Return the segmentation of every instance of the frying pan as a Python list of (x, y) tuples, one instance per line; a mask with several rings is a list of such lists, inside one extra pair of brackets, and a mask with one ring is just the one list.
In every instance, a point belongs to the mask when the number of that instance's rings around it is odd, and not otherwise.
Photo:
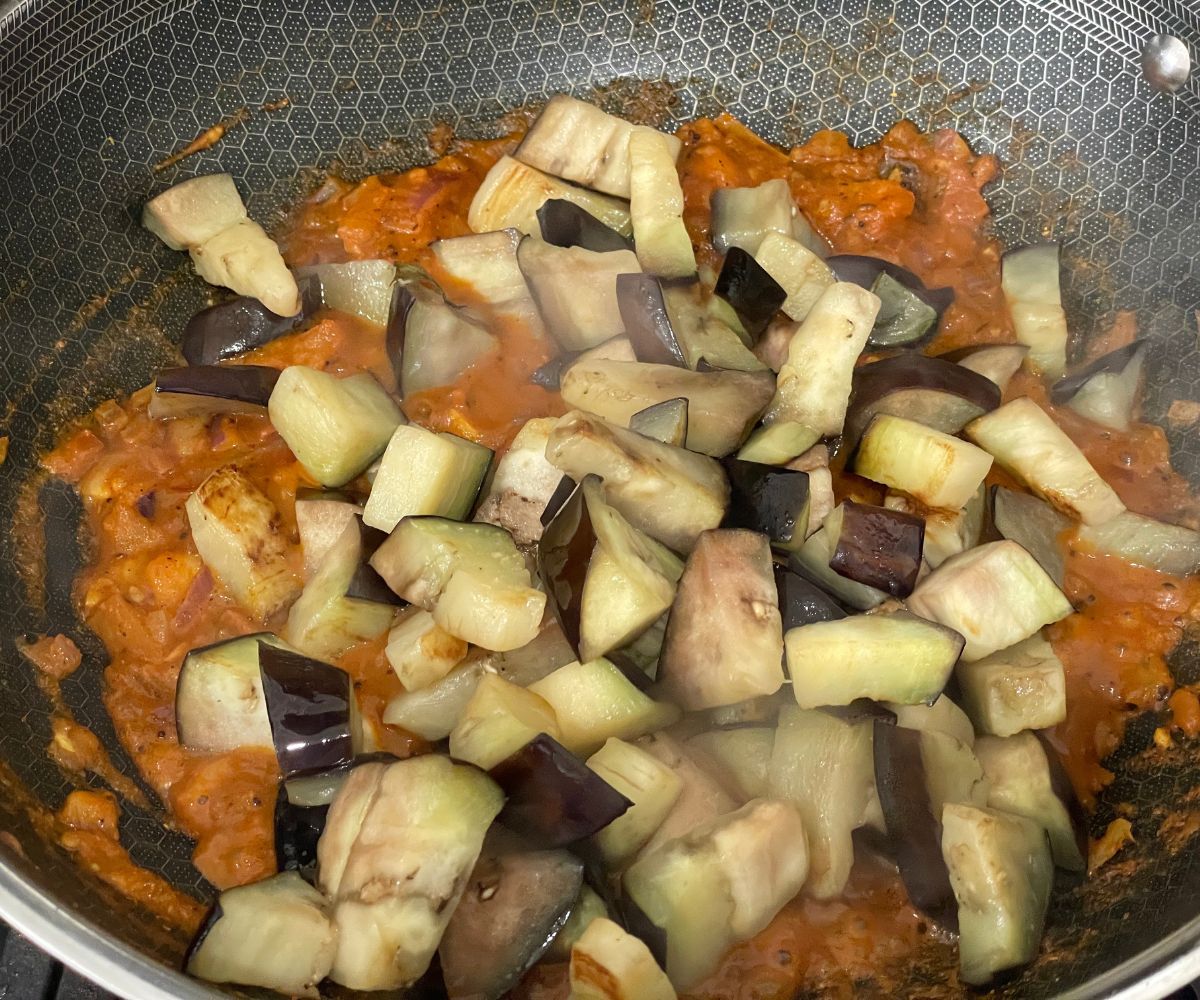
[[(869, 142), (900, 118), (961, 130), (977, 150), (998, 153), (1008, 166), (989, 193), (1000, 235), (1011, 244), (1047, 237), (1066, 240), (1068, 314), (1081, 341), (1103, 329), (1116, 309), (1132, 309), (1154, 346), (1146, 414), (1161, 423), (1170, 401), (1194, 397), (1200, 376), (1195, 316), (1200, 290), (1192, 262), (1200, 248), (1200, 88), (1195, 80), (1173, 95), (1154, 93), (1140, 77), (1138, 49), (1154, 33), (1174, 33), (1197, 51), (1200, 12), (1177, 0), (992, 0), (988, 2), (803, 0), (789, 4), (667, 0), (497, 3), (486, 0), (377, 4), (346, 0), (10, 0), (0, 3), (0, 356), (1, 432), (12, 440), (0, 483), (0, 519), (12, 527), (0, 543), (0, 844), (0, 914), (70, 965), (129, 998), (208, 997), (218, 992), (175, 973), (185, 942), (85, 874), (44, 837), (46, 811), (58, 807), (72, 785), (46, 758), (50, 707), (12, 641), (23, 634), (60, 630), (76, 638), (87, 658), (62, 691), (78, 719), (101, 736), (130, 776), (99, 697), (104, 650), (75, 622), (68, 589), (79, 549), (71, 533), (72, 496), (37, 477), (37, 457), (64, 422), (150, 379), (205, 293), (186, 265), (136, 224), (148, 193), (197, 173), (230, 171), (257, 219), (272, 220), (331, 168), (351, 177), (430, 159), (425, 136), (442, 121), (466, 135), (487, 134), (504, 113), (563, 90), (597, 98), (609, 109), (667, 124), (727, 108), (776, 143), (795, 143), (822, 125)], [(1159, 996), (1200, 973), (1200, 852), (1194, 836), (1200, 769), (1193, 746), (1158, 752), (1150, 740), (1155, 720), (1137, 719), (1112, 765), (1118, 779), (1099, 804), (1094, 834), (1126, 803), (1138, 841), (1088, 883), (1058, 891), (1042, 956), (1032, 968), (994, 991), (1002, 996)], [(123, 806), (122, 837), (137, 861), (196, 894), (208, 891), (188, 861), (190, 846), (152, 811)], [(229, 115), (239, 119), (217, 145), (158, 173), (154, 164)], [(888, 992), (930, 997), (941, 975), (918, 961)], [(1181, 469), (1195, 478), (1200, 469), (1198, 438), (1183, 431), (1171, 440)], [(1180, 681), (1200, 681), (1200, 648), (1186, 641), (1172, 661)], [(862, 984), (861, 995), (883, 994), (883, 982)]]

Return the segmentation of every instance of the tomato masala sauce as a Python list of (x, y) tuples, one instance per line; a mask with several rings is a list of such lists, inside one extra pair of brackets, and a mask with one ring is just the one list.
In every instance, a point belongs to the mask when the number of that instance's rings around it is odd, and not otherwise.
[[(173, 701), (178, 668), (189, 649), (282, 623), (253, 621), (217, 588), (191, 542), (183, 502), (214, 469), (234, 462), (280, 509), (297, 578), (302, 564), (294, 518), (296, 489), (314, 486), (263, 415), (153, 420), (147, 416), (148, 388), (106, 405), (43, 460), (48, 471), (79, 485), (95, 547), (94, 559), (77, 583), (78, 607), (109, 650), (105, 701), (123, 745), (168, 809), (171, 823), (196, 841), (194, 864), (218, 890), (257, 880), (274, 871), (272, 820), (278, 774), (273, 754), (261, 750), (202, 756), (177, 745)], [(957, 297), (943, 317), (932, 353), (976, 343), (1014, 340), (1000, 286), (1000, 246), (989, 234), (983, 188), (1000, 169), (994, 157), (976, 155), (953, 131), (924, 134), (908, 122), (895, 126), (879, 142), (856, 150), (842, 133), (823, 131), (789, 152), (767, 144), (728, 115), (680, 128), (685, 216), (702, 264), (718, 261), (707, 239), (711, 191), (784, 177), (805, 214), (836, 251), (882, 256), (912, 269), (929, 287), (953, 286)], [(1191, 691), (1176, 692), (1165, 661), (1200, 608), (1200, 581), (1171, 578), (1086, 551), (1069, 552), (1067, 591), (1078, 611), (1049, 632), (1068, 672), (1069, 718), (1052, 733), (1080, 795), (1089, 803), (1111, 778), (1100, 763), (1119, 743), (1125, 721), (1137, 710), (1173, 706), (1192, 730), (1200, 726), (1200, 703)], [(845, 896), (825, 902), (798, 897), (756, 938), (735, 948), (712, 978), (689, 995), (710, 1000), (789, 998), (802, 987), (850, 997), (856, 980), (901, 967), (930, 936), (893, 873), (866, 861), (857, 865)], [(521, 138), (515, 133), (498, 140), (453, 143), (436, 163), (399, 174), (373, 176), (356, 184), (330, 179), (298, 211), (281, 244), (290, 265), (377, 258), (421, 265), (443, 280), (427, 247), (435, 239), (467, 234), (466, 209), (489, 166)], [(499, 346), (451, 386), (422, 392), (403, 402), (409, 419), (502, 449), (526, 419), (564, 412), (559, 396), (530, 384), (529, 374), (549, 358), (544, 344), (511, 322), (499, 331)], [(1171, 470), (1165, 437), (1159, 428), (1137, 424), (1127, 435), (1105, 430), (1065, 411), (1053, 413), (1131, 509), (1171, 521), (1195, 519), (1196, 505), (1188, 484)], [(394, 389), (381, 331), (342, 315), (324, 314), (308, 330), (271, 343), (237, 361), (277, 367), (300, 363), (339, 374), (367, 370)], [(115, 811), (104, 798), (74, 801), (64, 817), (74, 849), (90, 868), (168, 921), (193, 927), (199, 911), (131, 873), (115, 839)], [(379, 640), (351, 650), (338, 663), (352, 675), (381, 746), (401, 756), (425, 749), (420, 739), (381, 723), (382, 706), (400, 689)], [(529, 999), (566, 996), (563, 967), (535, 968), (518, 992)], [(1031, 395), (1052, 411), (1038, 382), (1019, 376), (1008, 395)]]

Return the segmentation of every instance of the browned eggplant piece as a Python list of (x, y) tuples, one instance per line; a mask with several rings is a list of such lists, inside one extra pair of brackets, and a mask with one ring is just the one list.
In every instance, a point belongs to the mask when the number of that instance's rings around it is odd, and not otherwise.
[(992, 523), (1001, 537), (1016, 542), (1028, 551), (1060, 588), (1065, 585), (1065, 551), (1059, 539), (1074, 524), (1070, 519), (1041, 498), (995, 485), (992, 489), (991, 500)]
[(387, 538), (387, 533), (363, 524), (360, 515), (355, 516), (360, 529), (361, 545), (360, 561), (346, 589), (345, 597), (398, 607), (407, 607), (407, 602), (392, 590), (369, 564), (370, 558)]
[(835, 598), (799, 572), (787, 566), (775, 563), (774, 572), (784, 632), (807, 624), (842, 619), (852, 613)]
[(876, 786), (885, 821), (890, 854), (896, 861), (903, 882), (913, 905), (947, 932), (958, 933), (957, 904), (941, 849), (941, 823), (927, 789), (925, 766), (921, 749), (921, 732), (877, 720), (874, 725), (873, 748)]
[(596, 252), (604, 252), (633, 249), (632, 242), (605, 224), (581, 207), (565, 199), (549, 199), (539, 207), (536, 213), (544, 242), (561, 247), (577, 246)]
[[(596, 540), (596, 536), (584, 497), (583, 482), (577, 486), (566, 476), (547, 505), (547, 511), (554, 510), (544, 529), (537, 548), (537, 569), (548, 594), (550, 607), (568, 643), (578, 654), (584, 583)], [(570, 484), (570, 491), (563, 499), (559, 495), (566, 484)]]
[(312, 276), (296, 280), (301, 296), (301, 309), (295, 316), (283, 317), (276, 315), (254, 298), (241, 296), (201, 310), (185, 326), (180, 349), (189, 365), (207, 366), (244, 353), (295, 331), (310, 321), (322, 304), (322, 292), (319, 279)]
[(148, 415), (155, 419), (222, 414), (265, 414), (267, 405), (280, 373), (276, 368), (253, 365), (171, 367), (160, 371), (156, 379), (154, 393), (148, 407)]
[(1103, 356), (1081, 370), (1058, 381), (1051, 389), (1050, 396), (1054, 405), (1066, 405), (1092, 421), (1119, 431), (1128, 430), (1137, 406), (1147, 351), (1147, 341), (1138, 340)]
[(894, 281), (911, 291), (935, 310), (939, 317), (954, 299), (954, 290), (949, 287), (930, 289), (911, 271), (901, 266), (882, 259), (863, 255), (843, 254), (826, 257), (825, 262), (840, 281), (853, 283), (869, 290), (873, 287), (881, 274), (886, 274)]
[(825, 527), (836, 539), (829, 565), (838, 574), (856, 582), (882, 590), (898, 598), (908, 597), (915, 587), (922, 562), (925, 522), (923, 518), (891, 509), (845, 500), (826, 520)]
[(635, 273), (617, 275), (617, 299), (627, 336), (639, 361), (687, 368), (685, 355), (674, 331), (659, 280), (650, 275)]
[(729, 458), (723, 461), (730, 483), (730, 502), (722, 524), (725, 528), (743, 528), (765, 534), (773, 546), (786, 550), (798, 548), (804, 542), (808, 529), (810, 499), (809, 478), (806, 472)]
[(542, 956), (568, 918), (583, 884), (583, 862), (565, 850), (529, 851), (505, 844), (493, 848), (494, 837), (488, 840), (438, 946), (447, 991), (452, 1000), (497, 1000), (515, 986), (527, 970)]
[(999, 407), (1001, 396), (999, 387), (989, 379), (960, 365), (914, 352), (909, 352), (861, 366), (854, 371), (853, 390), (844, 432), (844, 441), (853, 446), (876, 414), (889, 414), (918, 422), (948, 434), (956, 434), (971, 420)]
[(787, 298), (787, 292), (746, 250), (735, 246), (728, 251), (715, 284), (714, 293), (730, 305), (753, 342), (757, 341)]
[(300, 773), (327, 770), (350, 762), (353, 756), (351, 717), (352, 686), (349, 675), (333, 666), (292, 651), (259, 641), (259, 662), (264, 698), (280, 769), (286, 778)]
[(499, 818), (509, 828), (527, 837), (539, 847), (554, 848), (567, 846), (592, 835), (626, 812), (632, 803), (586, 766), (584, 762), (544, 732), (491, 769), (489, 774), (505, 793), (507, 800)]

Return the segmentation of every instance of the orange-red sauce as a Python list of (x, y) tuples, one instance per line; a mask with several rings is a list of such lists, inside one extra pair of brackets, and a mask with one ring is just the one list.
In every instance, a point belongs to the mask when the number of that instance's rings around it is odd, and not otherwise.
[[(190, 542), (182, 503), (213, 469), (233, 461), (278, 504), (298, 567), (293, 508), (296, 489), (309, 481), (264, 417), (150, 421), (144, 390), (72, 434), (45, 461), (50, 470), (81, 485), (98, 556), (79, 582), (79, 606), (110, 651), (106, 701), (122, 742), (183, 831), (197, 839), (196, 866), (219, 888), (254, 880), (272, 870), (271, 817), (277, 774), (272, 755), (256, 751), (204, 756), (183, 751), (175, 738), (173, 699), (178, 666), (187, 649), (280, 622), (254, 623), (215, 587)], [(982, 188), (998, 173), (995, 159), (976, 155), (951, 131), (924, 135), (907, 122), (896, 126), (878, 143), (856, 150), (838, 133), (822, 132), (789, 153), (769, 146), (727, 115), (683, 126), (681, 168), (687, 222), (702, 261), (715, 261), (708, 239), (709, 198), (714, 188), (786, 178), (799, 205), (836, 251), (883, 256), (914, 270), (929, 286), (954, 286), (957, 300), (944, 316), (933, 350), (1013, 339), (999, 284), (999, 245), (988, 233)], [(1099, 761), (1115, 746), (1130, 711), (1165, 703), (1173, 688), (1164, 660), (1199, 605), (1200, 582), (1174, 580), (1100, 556), (1074, 551), (1069, 558), (1068, 592), (1080, 611), (1051, 630), (1068, 672), (1070, 718), (1053, 733), (1078, 789), (1090, 798), (1109, 780)], [(714, 976), (691, 994), (698, 998), (786, 998), (807, 983), (850, 997), (856, 977), (871, 975), (913, 953), (925, 933), (895, 877), (866, 864), (857, 866), (844, 899), (819, 903), (802, 897), (788, 905), (766, 930), (728, 955)], [(291, 264), (383, 257), (436, 269), (427, 248), (431, 240), (467, 233), (466, 208), (485, 170), (520, 137), (459, 144), (432, 166), (349, 184), (333, 179), (299, 209), (283, 245)], [(558, 396), (529, 386), (527, 375), (550, 355), (547, 346), (511, 323), (499, 330), (499, 346), (453, 386), (419, 394), (405, 402), (409, 418), (502, 448), (527, 417), (562, 412)], [(1097, 428), (1067, 412), (1055, 415), (1132, 509), (1171, 520), (1196, 509), (1188, 485), (1171, 471), (1165, 438), (1158, 428), (1138, 426), (1124, 436)], [(346, 317), (326, 316), (309, 331), (279, 340), (242, 360), (278, 366), (301, 363), (340, 373), (366, 369), (394, 387), (380, 333)], [(384, 702), (399, 688), (376, 641), (349, 652), (339, 664), (351, 673), (386, 745), (400, 752), (421, 749), (412, 739), (377, 722)], [(534, 972), (520, 991), (530, 997), (563, 996), (561, 968)], [(1200, 703), (1180, 695), (1172, 700), (1183, 726), (1200, 727)], [(103, 856), (88, 858), (111, 881), (119, 881), (123, 862), (115, 856), (109, 873)], [(1046, 400), (1034, 380), (1017, 380), (1012, 391)], [(130, 882), (125, 890), (154, 909), (157, 896)], [(151, 492), (155, 499), (149, 516), (137, 504)]]

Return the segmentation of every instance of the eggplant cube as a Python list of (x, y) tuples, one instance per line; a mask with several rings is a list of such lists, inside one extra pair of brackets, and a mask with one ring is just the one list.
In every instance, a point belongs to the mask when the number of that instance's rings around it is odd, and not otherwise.
[(696, 261), (690, 237), (683, 221), (684, 197), (675, 163), (680, 143), (673, 137), (647, 129), (632, 132), (628, 139), (629, 185), (630, 210), (638, 262), (647, 273), (670, 279), (686, 278), (696, 274)]
[(468, 646), (466, 642), (446, 632), (437, 625), (430, 613), (422, 609), (414, 608), (391, 629), (385, 651), (386, 658), (407, 692), (430, 687), (445, 678), (467, 656)]
[(1017, 543), (1005, 540), (982, 545), (949, 559), (922, 581), (907, 602), (911, 611), (956, 631), (967, 640), (961, 656), (965, 662), (973, 662), (1028, 638), (1045, 625), (1061, 620), (1073, 611), (1071, 604), (1033, 557)]
[(629, 429), (658, 441), (677, 447), (685, 447), (688, 433), (688, 401), (686, 397), (676, 397), (650, 406), (631, 415), (629, 419)]
[(768, 777), (775, 736), (774, 728), (742, 725), (735, 728), (721, 729), (696, 735), (687, 741), (687, 747), (697, 749), (713, 763), (715, 771), (724, 783), (742, 800), (766, 797), (768, 793)]
[(313, 316), (322, 305), (320, 283), (314, 278), (301, 278), (297, 282), (301, 295), (301, 310), (293, 317), (282, 317), (272, 312), (256, 299), (246, 296), (235, 297), (199, 311), (188, 322), (181, 337), (180, 350), (188, 364), (194, 366), (215, 366), (219, 361), (245, 353), (297, 330)]
[(812, 448), (819, 441), (820, 435), (804, 425), (793, 421), (783, 421), (756, 428), (738, 452), (737, 457), (740, 461), (772, 466), (786, 466)]
[(359, 317), (375, 326), (384, 326), (388, 320), (397, 268), (390, 260), (370, 259), (336, 263), (323, 263), (298, 270), (298, 276), (305, 277), (311, 275), (317, 277), (322, 287), (324, 307)]
[(724, 464), (731, 486), (730, 504), (722, 527), (746, 529), (766, 535), (772, 546), (786, 551), (800, 548), (807, 535), (810, 504), (808, 474), (801, 471), (777, 468), (739, 459), (727, 459)]
[(907, 597), (915, 587), (922, 564), (926, 524), (923, 518), (891, 509), (846, 500), (829, 515), (823, 527), (830, 538), (837, 538), (828, 565), (837, 573), (853, 581), (884, 591), (897, 598)]
[(362, 512), (362, 507), (347, 495), (336, 491), (309, 490), (297, 492), (295, 507), (296, 525), (304, 555), (304, 576), (307, 581), (315, 574), (325, 556), (338, 540), (348, 525), (355, 522)]
[(219, 366), (213, 365), (164, 369), (158, 373), (147, 413), (153, 419), (193, 416), (209, 416), (222, 413), (263, 415), (279, 374), (276, 368), (253, 365)]
[[(481, 299), (493, 315), (521, 326), (540, 338), (545, 334), (539, 314), (517, 263), (516, 254), (523, 235), (518, 230), (510, 228), (491, 232), (467, 235), (438, 240), (430, 246), (443, 272), (461, 287), (469, 287), (471, 295), (454, 295), (455, 305), (468, 306)], [(550, 204), (562, 204), (582, 213), (584, 211), (565, 201), (555, 201)], [(597, 221), (597, 227), (607, 229)]]
[(186, 501), (186, 510), (193, 541), (201, 558), (219, 582), (252, 617), (264, 621), (293, 601), (301, 589), (288, 561), (288, 545), (279, 513), (272, 501), (244, 474), (234, 466), (223, 466), (208, 476)]
[(247, 218), (245, 206), (231, 175), (224, 173), (196, 177), (172, 186), (145, 204), (141, 224), (173, 250), (185, 250), (204, 243), (213, 236)]
[[(1066, 558), (1062, 540), (1074, 524), (1071, 519), (1037, 496), (995, 485), (991, 490), (991, 518), (993, 526), (1000, 536), (1021, 545), (1033, 556), (1060, 589), (1065, 586)], [(1118, 524), (1128, 511), (1099, 528), (1104, 531), (1111, 524)]]
[(304, 467), (318, 482), (331, 487), (341, 486), (364, 471), (383, 451), (396, 428), (405, 421), (395, 402), (369, 373), (341, 379), (322, 371), (302, 366), (292, 366), (282, 372), (272, 393), (268, 409), (271, 422)]
[(253, 296), (272, 312), (285, 317), (297, 315), (301, 308), (301, 296), (295, 279), (284, 261), (277, 245), (257, 222), (243, 218), (188, 250), (198, 275), (211, 284), (227, 287), (239, 295)]
[(509, 531), (518, 545), (533, 545), (540, 539), (543, 531), (541, 515), (562, 478), (562, 473), (546, 460), (545, 451), (550, 433), (557, 421), (553, 418), (534, 418), (525, 423), (497, 463), (487, 492), (474, 514), (474, 520), (496, 525)]
[(595, 841), (610, 867), (620, 867), (637, 853), (659, 828), (682, 792), (682, 780), (663, 763), (637, 746), (615, 738), (609, 738), (601, 749), (588, 758), (587, 765), (609, 784), (632, 803), (628, 811), (598, 832)]
[(259, 662), (262, 689), (280, 769), (286, 778), (298, 773), (325, 770), (350, 762), (353, 755), (351, 723), (353, 691), (349, 675), (336, 667), (269, 643), (259, 641)]
[(477, 660), (467, 660), (438, 681), (424, 688), (400, 693), (387, 703), (383, 716), (383, 722), (409, 731), (431, 742), (447, 738), (468, 703), (483, 673), (482, 664)]
[(768, 235), (775, 233), (799, 237), (797, 222), (807, 229), (807, 222), (801, 218), (793, 201), (788, 181), (777, 177), (755, 187), (721, 188), (714, 191), (711, 198), (712, 220), (712, 244), (719, 253), (726, 253), (735, 246), (755, 255)]
[(591, 922), (571, 949), (569, 971), (572, 1000), (676, 1000), (676, 994), (667, 975), (658, 965), (646, 944), (606, 917), (599, 917)]
[(1145, 341), (1136, 342), (1102, 357), (1082, 371), (1060, 381), (1051, 391), (1051, 399), (1056, 405), (1063, 403), (1080, 415), (1101, 425), (1122, 432), (1128, 431), (1136, 410), (1142, 385), (1142, 376), (1147, 349)]
[(963, 704), (977, 732), (1006, 738), (1024, 730), (1038, 730), (1052, 727), (1065, 720), (1067, 709), (1066, 683), (1064, 668), (1049, 642), (1035, 634), (1024, 641), (976, 661), (959, 664), (956, 673)]
[(1068, 334), (1067, 319), (1061, 303), (1059, 247), (1056, 243), (1043, 243), (1022, 248), (1005, 255), (1002, 264), (1002, 287), (1018, 343), (1029, 348), (1028, 359), (1033, 368), (1051, 381), (1060, 377), (1065, 369)]
[(1099, 526), (1081, 526), (1076, 533), (1076, 541), (1105, 553), (1109, 553), (1135, 565), (1150, 567), (1156, 571), (1174, 576), (1188, 576), (1200, 571), (1200, 532), (1178, 525), (1161, 522), (1130, 511), (1125, 512)]
[(695, 748), (680, 742), (665, 732), (656, 732), (637, 741), (637, 747), (659, 761), (680, 780), (680, 790), (674, 804), (640, 851), (638, 856), (648, 854), (665, 844), (685, 835), (700, 825), (733, 811), (741, 804), (714, 776), (710, 760)]
[(545, 202), (537, 211), (541, 237), (545, 242), (562, 247), (578, 246), (596, 252), (603, 252), (632, 249), (631, 241), (606, 225), (586, 210), (565, 199), (552, 199)]
[(771, 231), (764, 234), (754, 254), (757, 262), (784, 290), (786, 297), (779, 308), (796, 323), (804, 320), (821, 294), (838, 279), (820, 257), (798, 240), (783, 232)]
[(714, 294), (727, 302), (732, 307), (741, 325), (755, 343), (788, 297), (788, 293), (753, 256), (739, 247), (729, 249), (717, 279)]
[(519, 750), (542, 732), (557, 740), (560, 734), (554, 710), (547, 701), (532, 691), (518, 686), (495, 675), (485, 674), (481, 679), (465, 709), (449, 736), (449, 747), (452, 758), (489, 770)]

